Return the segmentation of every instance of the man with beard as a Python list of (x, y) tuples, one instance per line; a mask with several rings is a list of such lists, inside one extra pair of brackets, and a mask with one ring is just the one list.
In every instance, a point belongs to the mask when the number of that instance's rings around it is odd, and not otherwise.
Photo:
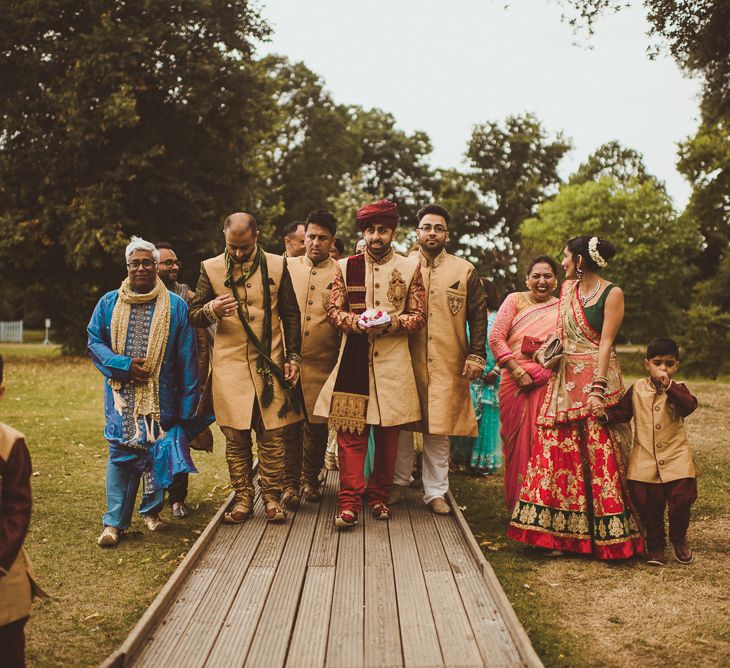
[[(328, 417), (330, 426), (337, 430), (340, 475), (339, 508), (334, 522), (338, 528), (353, 526), (357, 521), (362, 505), (362, 497), (367, 491), (367, 503), (376, 519), (388, 519), (391, 514), (387, 505), (388, 491), (393, 479), (398, 436), (401, 425), (419, 420), (421, 415), (407, 337), (425, 326), (425, 297), (418, 260), (399, 256), (391, 247), (399, 217), (396, 205), (385, 199), (360, 208), (357, 213), (357, 222), (366, 242), (365, 253), (339, 261), (327, 310), (330, 323), (344, 333), (339, 360), (324, 386), (316, 405), (315, 414)], [(374, 466), (365, 490), (364, 466), (370, 429), (375, 431), (375, 449)]]
[(284, 257), (266, 253), (258, 244), (258, 226), (254, 217), (246, 213), (234, 213), (225, 220), (223, 229), (226, 245), (223, 253), (202, 263), (196, 292), (190, 307), (190, 320), (195, 327), (204, 327), (217, 322), (213, 351), (210, 383), (213, 406), (217, 422), (226, 437), (226, 457), (236, 498), (234, 507), (223, 516), (226, 523), (243, 523), (252, 515), (254, 502), (252, 438), (251, 431), (255, 430), (259, 469), (259, 481), (268, 522), (284, 521), (286, 514), (280, 503), (284, 469), (283, 427), (302, 419), (295, 385), (299, 375), (301, 342), (299, 309)]
[[(417, 230), (419, 249), (413, 256), (419, 259), (426, 293), (428, 317), (426, 327), (409, 338), (422, 415), (423, 447), (422, 480), (424, 488), (424, 500), (436, 514), (447, 514), (451, 511), (447, 501), (450, 436), (477, 436), (477, 422), (470, 395), (469, 381), (478, 378), (485, 368), (485, 351), (487, 328), (486, 298), (475, 267), (467, 261), (446, 252), (445, 245), (448, 239), (449, 211), (432, 203), (417, 213), (419, 224)], [(413, 465), (413, 444), (411, 433), (404, 431), (400, 436), (393, 488), (389, 500), (392, 505), (401, 500), (405, 488), (410, 484)]]
[[(178, 283), (178, 273), (182, 266), (182, 262), (177, 257), (170, 244), (166, 242), (157, 242), (156, 247), (160, 255), (158, 266), (158, 275), (168, 290), (182, 298), (189, 306), (194, 294), (187, 284)], [(181, 472), (174, 477), (171, 486), (167, 489), (168, 501), (171, 505), (173, 518), (182, 519), (190, 515), (190, 510), (185, 502), (188, 491), (188, 473)], [(198, 351), (199, 371), (201, 387), (205, 385), (207, 379), (209, 366), (209, 348), (208, 335), (206, 329), (195, 328), (195, 333)], [(213, 438), (210, 429), (206, 428), (203, 432), (196, 437), (190, 444), (190, 448), (212, 452)]]
[(302, 500), (320, 501), (319, 474), (324, 462), (328, 436), (327, 420), (314, 415), (315, 403), (324, 384), (336, 363), (339, 349), (339, 332), (330, 325), (327, 316), (327, 308), (337, 265), (330, 255), (336, 232), (336, 220), (329, 211), (318, 209), (308, 215), (305, 224), (305, 255), (287, 260), (302, 319), (302, 338), (300, 382), (303, 396), (304, 421), (285, 428), (286, 463), (283, 504), (298, 505), (300, 485)]
[(197, 472), (189, 456), (188, 442), (210, 422), (198, 420), (196, 414), (200, 398), (197, 349), (185, 302), (167, 290), (157, 274), (159, 254), (154, 245), (137, 237), (133, 237), (125, 252), (128, 275), (119, 289), (105, 294), (97, 304), (88, 326), (88, 351), (93, 362), (106, 379), (104, 407), (106, 417), (105, 436), (110, 446), (106, 480), (107, 511), (103, 518), (104, 529), (97, 542), (102, 547), (117, 545), (120, 537), (129, 527), (140, 479), (144, 482), (140, 510), (148, 530), (155, 531), (164, 526), (158, 516), (163, 504), (163, 493), (177, 473)]

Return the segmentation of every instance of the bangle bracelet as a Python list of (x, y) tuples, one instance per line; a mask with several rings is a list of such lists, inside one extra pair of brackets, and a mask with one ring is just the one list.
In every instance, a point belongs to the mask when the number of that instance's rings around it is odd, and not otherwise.
[(605, 395), (602, 393), (595, 392), (591, 392), (590, 394), (589, 392), (589, 397), (596, 397), (605, 402)]
[(521, 366), (516, 369), (515, 369), (510, 372), (512, 377), (514, 380), (518, 380), (523, 376), (526, 374), (525, 370)]

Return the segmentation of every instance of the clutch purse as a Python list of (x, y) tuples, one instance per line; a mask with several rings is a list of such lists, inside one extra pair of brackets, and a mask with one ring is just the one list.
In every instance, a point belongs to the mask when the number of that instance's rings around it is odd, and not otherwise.
[(563, 353), (562, 343), (560, 338), (556, 336), (551, 336), (535, 353), (533, 357), (534, 361), (547, 369), (552, 369), (559, 363), (562, 357)]
[(521, 353), (526, 356), (531, 357), (542, 347), (545, 342), (544, 340), (539, 338), (525, 335), (523, 339), (521, 346)]

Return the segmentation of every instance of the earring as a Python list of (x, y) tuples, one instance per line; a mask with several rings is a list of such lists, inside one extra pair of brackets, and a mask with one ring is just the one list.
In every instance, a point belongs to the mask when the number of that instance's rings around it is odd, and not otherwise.
[(580, 280), (583, 274), (583, 270), (581, 267), (577, 267), (576, 270), (576, 274)]

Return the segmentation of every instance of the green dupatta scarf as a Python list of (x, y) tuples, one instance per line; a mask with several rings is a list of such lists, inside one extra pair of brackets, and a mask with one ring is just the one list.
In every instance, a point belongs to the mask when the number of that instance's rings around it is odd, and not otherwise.
[[(278, 413), (278, 417), (282, 418), (292, 410), (300, 413), (300, 398), (294, 387), (285, 378), (283, 370), (271, 359), (272, 327), (271, 297), (267, 262), (263, 249), (257, 244), (251, 267), (245, 271), (239, 279), (233, 279), (233, 262), (227, 250), (225, 252), (225, 260), (226, 274), (224, 285), (230, 288), (236, 301), (238, 317), (242, 324), (250, 343), (254, 346), (258, 353), (257, 366), (257, 373), (261, 375), (264, 381), (264, 389), (260, 399), (263, 407), (268, 407), (272, 403), (274, 395), (274, 381), (278, 382), (284, 394), (284, 403)], [(263, 287), (263, 305), (264, 309), (263, 340), (259, 340), (250, 326), (242, 307), (238, 290), (238, 286), (246, 282), (260, 268)]]

